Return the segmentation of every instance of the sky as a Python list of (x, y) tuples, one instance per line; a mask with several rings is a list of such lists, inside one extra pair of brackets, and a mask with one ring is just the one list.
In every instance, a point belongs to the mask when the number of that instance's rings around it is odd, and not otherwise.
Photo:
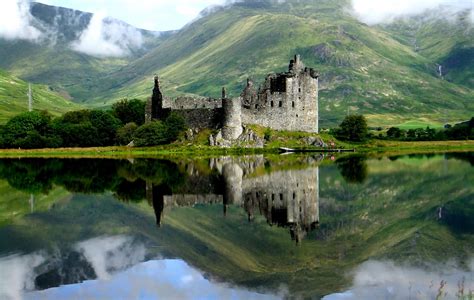
[(208, 6), (215, 5), (224, 4), (225, 0), (137, 0), (41, 0), (36, 1), (46, 4), (65, 7), (110, 16), (128, 23), (138, 28), (159, 31), (174, 30), (179, 29), (199, 16), (199, 13)]

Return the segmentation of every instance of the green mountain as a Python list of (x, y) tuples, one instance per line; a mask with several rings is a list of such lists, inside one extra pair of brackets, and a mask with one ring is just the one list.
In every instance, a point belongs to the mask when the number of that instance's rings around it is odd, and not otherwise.
[[(373, 124), (394, 124), (409, 119), (425, 120), (429, 123), (444, 122), (466, 118), (473, 109), (474, 92), (469, 82), (470, 67), (456, 61), (460, 56), (472, 61), (469, 45), (474, 39), (472, 27), (468, 22), (461, 20), (447, 28), (437, 23), (434, 17), (426, 16), (421, 25), (419, 42), (424, 50), (419, 52), (406, 40), (407, 30), (397, 30), (395, 25), (388, 28), (367, 26), (347, 12), (348, 1), (305, 0), (280, 3), (276, 1), (243, 1), (208, 12), (201, 18), (170, 37), (149, 53), (128, 65), (111, 77), (111, 82), (117, 82), (124, 78), (127, 83), (116, 89), (107, 84), (105, 92), (98, 91), (96, 102), (105, 98), (112, 100), (122, 97), (145, 97), (149, 95), (151, 74), (157, 73), (161, 76), (166, 94), (171, 95), (187, 93), (218, 97), (221, 86), (225, 85), (233, 96), (238, 96), (248, 75), (259, 82), (270, 72), (286, 70), (291, 55), (299, 53), (307, 65), (315, 67), (321, 72), (320, 116), (323, 126), (332, 125), (339, 122), (348, 111), (367, 114)], [(438, 76), (436, 70), (438, 63), (449, 66), (451, 77), (442, 79)], [(455, 28), (454, 34), (446, 35), (450, 28)], [(134, 73), (147, 75), (135, 77)]]
[[(28, 81), (49, 85), (56, 90), (60, 91), (76, 102), (85, 102), (94, 96), (93, 91), (100, 79), (121, 68), (132, 60), (141, 56), (149, 50), (155, 47), (172, 32), (166, 32), (160, 33), (137, 29), (121, 21), (105, 17), (102, 21), (102, 31), (115, 30), (115, 35), (109, 32), (110, 40), (105, 39), (100, 42), (110, 42), (124, 52), (124, 56), (110, 57), (105, 53), (91, 55), (87, 51), (92, 49), (73, 50), (75, 46), (92, 21), (94, 15), (90, 13), (32, 2), (30, 10), (33, 17), (33, 25), (42, 33), (41, 38), (36, 41), (0, 39), (0, 67), (9, 71), (14, 75)], [(114, 84), (123, 84), (122, 80)], [(134, 40), (138, 38), (139, 42)]]
[[(298, 52), (306, 64), (320, 71), (320, 118), (322, 127), (332, 126), (340, 122), (348, 112), (366, 114), (372, 125), (394, 125), (413, 120), (426, 124), (439, 125), (469, 118), (474, 110), (474, 91), (472, 79), (474, 31), (466, 12), (447, 15), (443, 10), (427, 12), (422, 15), (397, 21), (386, 26), (367, 26), (350, 13), (348, 0), (289, 0), (284, 2), (275, 0), (246, 0), (206, 10), (199, 19), (176, 32), (156, 33), (141, 31), (144, 41), (142, 47), (131, 47), (127, 56), (116, 58), (95, 57), (74, 51), (63, 45), (78, 39), (92, 17), (85, 13), (37, 4), (32, 5), (32, 13), (42, 26), (58, 26), (50, 20), (52, 16), (83, 21), (67, 22), (58, 27), (57, 46), (39, 45), (26, 41), (8, 42), (0, 40), (0, 66), (20, 77), (50, 85), (59, 90), (67, 91), (74, 100), (96, 107), (107, 107), (122, 97), (147, 99), (151, 92), (153, 74), (160, 74), (165, 95), (194, 94), (218, 98), (222, 86), (226, 86), (232, 96), (239, 95), (247, 76), (261, 82), (267, 73), (287, 70), (289, 59)], [(441, 64), (441, 77), (438, 71)]]
[[(28, 110), (28, 83), (17, 78), (0, 69), (0, 124), (6, 123), (11, 117)], [(82, 106), (65, 99), (64, 97), (47, 86), (33, 84), (32, 89), (33, 109), (38, 110), (47, 110), (54, 115), (58, 115), (71, 110), (80, 109)]]

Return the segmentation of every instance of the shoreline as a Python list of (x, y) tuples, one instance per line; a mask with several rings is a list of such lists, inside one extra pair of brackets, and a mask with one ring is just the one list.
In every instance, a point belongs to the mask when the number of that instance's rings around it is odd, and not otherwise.
[[(185, 156), (197, 156), (243, 155), (260, 154), (279, 154), (278, 147), (256, 148), (220, 148), (208, 146), (196, 145), (180, 145), (172, 144), (163, 146), (140, 148), (131, 148), (123, 146), (83, 148), (57, 148), (35, 149), (0, 149), (0, 158), (95, 158), (149, 158), (162, 157)], [(386, 153), (394, 154), (460, 152), (474, 152), (474, 140), (462, 141), (444, 141), (422, 142), (409, 142), (378, 140), (374, 140), (369, 143), (359, 144), (351, 144), (355, 150), (355, 154), (363, 154)], [(334, 152), (336, 155), (341, 153)]]

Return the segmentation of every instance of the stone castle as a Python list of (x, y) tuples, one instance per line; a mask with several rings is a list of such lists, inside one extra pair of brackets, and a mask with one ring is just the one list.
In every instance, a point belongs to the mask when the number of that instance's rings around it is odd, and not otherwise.
[(268, 74), (263, 84), (257, 90), (254, 86), (253, 82), (249, 79), (240, 97), (228, 98), (225, 88), (222, 89), (222, 97), (218, 99), (193, 97), (179, 97), (173, 100), (162, 95), (158, 75), (154, 79), (153, 96), (147, 101), (145, 117), (148, 122), (155, 119), (163, 119), (172, 111), (177, 113), (183, 117), (190, 128), (199, 130), (204, 128), (219, 129), (222, 139), (231, 141), (238, 139), (243, 133), (243, 125), (254, 124), (277, 130), (302, 131), (313, 133), (318, 133), (318, 75), (314, 69), (305, 67), (298, 54), (290, 62), (288, 73)]

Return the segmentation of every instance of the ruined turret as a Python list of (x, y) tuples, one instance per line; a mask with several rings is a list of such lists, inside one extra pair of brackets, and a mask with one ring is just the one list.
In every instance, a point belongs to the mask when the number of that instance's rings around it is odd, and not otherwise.
[(240, 97), (231, 99), (227, 98), (222, 99), (222, 103), (224, 115), (223, 118), (222, 135), (225, 140), (235, 140), (241, 135), (243, 131), (241, 117), (241, 107), (242, 99)]
[(151, 110), (151, 118), (153, 119), (157, 119), (160, 117), (160, 113), (163, 107), (163, 96), (160, 90), (160, 86), (159, 77), (155, 74), (154, 81), (154, 86), (151, 104), (152, 105)]

